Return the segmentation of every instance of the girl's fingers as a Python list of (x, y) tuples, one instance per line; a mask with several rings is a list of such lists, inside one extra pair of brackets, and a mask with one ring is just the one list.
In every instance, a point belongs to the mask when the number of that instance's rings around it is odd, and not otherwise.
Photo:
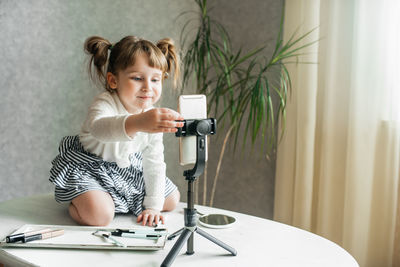
[(166, 108), (159, 108), (159, 111), (162, 113), (169, 113), (171, 110), (172, 109)]
[(172, 128), (183, 127), (184, 125), (184, 123), (183, 122), (167, 121), (164, 121), (160, 122), (159, 126), (165, 128)]
[(177, 129), (175, 128), (169, 128), (159, 127), (161, 128), (157, 128), (147, 131), (150, 133), (173, 133), (177, 132)]
[(160, 224), (159, 223), (159, 217), (162, 217), (157, 215), (156, 215), (154, 219), (156, 225)]
[(177, 129), (175, 128), (160, 128), (159, 132), (162, 131), (160, 132), (169, 133), (173, 133), (177, 132)]
[(146, 214), (143, 216), (143, 220), (142, 225), (145, 226), (147, 222), (149, 215), (150, 214)]
[(171, 109), (165, 108), (160, 108), (161, 112), (162, 114), (163, 112), (163, 117), (168, 120), (184, 120), (184, 118), (177, 112)]
[(167, 113), (169, 114), (164, 114), (161, 116), (161, 120), (166, 121), (180, 121), (184, 119), (180, 116), (180, 114), (179, 113), (175, 114)]
[(148, 218), (148, 225), (151, 226), (153, 225), (154, 217), (154, 215), (150, 214)]
[(143, 213), (138, 216), (137, 221), (138, 222), (142, 221), (142, 225), (145, 226), (147, 225), (150, 226), (158, 225), (159, 223), (163, 224), (165, 223), (165, 219), (163, 215), (161, 214)]

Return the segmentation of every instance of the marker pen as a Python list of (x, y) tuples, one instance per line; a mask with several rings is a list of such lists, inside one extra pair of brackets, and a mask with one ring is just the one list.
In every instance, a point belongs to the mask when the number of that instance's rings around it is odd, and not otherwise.
[(7, 236), (6, 237), (6, 243), (14, 243), (19, 241), (23, 241), (25, 237), (29, 236), (43, 233), (52, 231), (51, 229), (47, 229), (47, 228), (45, 229), (37, 230), (25, 232), (23, 233), (19, 233)]
[(132, 233), (128, 233), (120, 232), (118, 233), (112, 232), (112, 235), (117, 236), (132, 238), (152, 239), (157, 239), (161, 237), (163, 235), (159, 234), (146, 234)]
[(27, 236), (26, 235), (22, 241), (24, 243), (37, 240), (42, 240), (50, 238), (59, 236), (64, 234), (64, 230), (62, 229), (58, 230), (56, 230), (49, 232), (41, 233), (33, 235)]
[(168, 230), (164, 228), (157, 228), (151, 229), (145, 228), (143, 229), (116, 229), (116, 232), (127, 233), (144, 234), (159, 234), (161, 235), (164, 234), (160, 232), (165, 232)]

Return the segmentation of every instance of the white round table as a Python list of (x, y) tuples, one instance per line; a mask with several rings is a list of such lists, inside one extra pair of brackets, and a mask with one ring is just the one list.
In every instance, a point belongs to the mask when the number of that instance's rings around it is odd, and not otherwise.
[[(198, 211), (205, 214), (216, 213), (223, 213), (234, 217), (238, 220), (231, 228), (221, 229), (201, 228), (237, 250), (237, 256), (232, 256), (225, 250), (199, 235), (195, 235), (194, 242), (194, 255), (186, 255), (186, 244), (174, 261), (173, 266), (285, 266), (326, 267), (331, 266), (352, 267), (359, 266), (353, 257), (341, 247), (331, 241), (309, 232), (277, 222), (248, 215), (219, 209), (195, 205)], [(177, 239), (167, 242), (164, 249), (156, 251), (125, 251), (103, 250), (24, 248), (0, 248), (0, 265), (11, 266), (137, 266), (147, 267), (160, 265)], [(56, 203), (51, 193), (47, 194), (12, 200), (0, 203), (0, 240), (4, 239), (6, 235), (25, 224), (42, 224), (75, 225), (77, 224), (68, 216), (67, 205)], [(181, 202), (175, 211), (165, 213), (166, 219), (165, 226), (171, 234), (184, 226), (183, 209), (187, 204)], [(119, 228), (137, 226), (136, 219), (133, 215), (116, 215), (115, 220), (108, 226)]]

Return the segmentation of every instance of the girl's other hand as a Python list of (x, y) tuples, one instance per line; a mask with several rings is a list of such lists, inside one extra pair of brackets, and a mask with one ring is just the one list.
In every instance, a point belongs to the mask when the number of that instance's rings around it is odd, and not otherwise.
[(185, 126), (183, 122), (178, 122), (185, 119), (177, 112), (171, 109), (167, 108), (155, 108), (141, 114), (140, 115), (141, 117), (139, 121), (140, 123), (140, 127), (143, 132), (155, 133), (158, 132), (171, 132), (173, 133), (177, 131), (177, 128)]
[(147, 223), (149, 227), (150, 226), (153, 226), (153, 221), (157, 226), (161, 220), (162, 225), (163, 223), (164, 225), (164, 217), (161, 213), (160, 211), (151, 209), (145, 209), (137, 218), (137, 223), (142, 222), (142, 224), (144, 227)]

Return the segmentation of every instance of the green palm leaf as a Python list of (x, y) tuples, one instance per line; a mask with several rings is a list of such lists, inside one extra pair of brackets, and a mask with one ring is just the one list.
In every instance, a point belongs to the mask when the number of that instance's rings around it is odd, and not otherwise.
[[(296, 30), (285, 43), (282, 39), (284, 18), (282, 13), (279, 31), (272, 55), (262, 63), (260, 54), (267, 48), (265, 44), (246, 52), (241, 49), (232, 52), (231, 40), (224, 26), (209, 16), (209, 9), (206, 0), (195, 0), (199, 8), (196, 34), (184, 57), (183, 85), (187, 85), (190, 80), (195, 77), (197, 92), (207, 95), (209, 112), (218, 119), (220, 128), (224, 128), (226, 122), (232, 129), (232, 136), (234, 143), (233, 149), (235, 150), (239, 141), (239, 134), (243, 133), (242, 143), (244, 148), (248, 138), (254, 147), (257, 138), (261, 138), (262, 151), (264, 151), (264, 144), (267, 143), (267, 152), (276, 144), (275, 135), (276, 119), (279, 114), (281, 126), (280, 140), (285, 130), (287, 98), (292, 89), (291, 79), (286, 64), (297, 63), (309, 63), (299, 61), (299, 58), (305, 55), (304, 50), (308, 47), (318, 42), (319, 40), (308, 42), (304, 41), (318, 28), (312, 29), (299, 37)], [(190, 25), (195, 23), (195, 19), (189, 19), (182, 29), (182, 37), (189, 29)], [(187, 39), (181, 44), (186, 45)]]

